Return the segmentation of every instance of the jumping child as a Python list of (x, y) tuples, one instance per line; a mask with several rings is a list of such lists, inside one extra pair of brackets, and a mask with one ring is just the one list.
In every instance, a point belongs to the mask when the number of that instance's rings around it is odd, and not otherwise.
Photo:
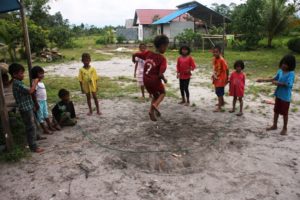
[(167, 67), (167, 60), (163, 55), (166, 51), (168, 47), (169, 41), (168, 37), (164, 35), (160, 35), (155, 37), (154, 41), (154, 45), (156, 49), (156, 52), (146, 51), (142, 53), (137, 53), (133, 54), (132, 59), (135, 64), (136, 60), (136, 57), (140, 58), (145, 60), (144, 69), (144, 76), (143, 78), (145, 87), (152, 97), (152, 100), (149, 112), (150, 119), (153, 121), (157, 121), (155, 114), (159, 117), (161, 115), (158, 108), (160, 104), (163, 100), (165, 96), (165, 89), (162, 83), (162, 79), (166, 84), (167, 82), (166, 78), (164, 77), (164, 73)]
[(213, 83), (215, 87), (215, 92), (218, 98), (217, 109), (213, 111), (216, 112), (221, 112), (222, 110), (222, 108), (225, 104), (224, 98), (225, 90), (225, 86), (227, 85), (228, 81), (229, 72), (228, 68), (227, 63), (221, 54), (221, 50), (222, 50), (220, 46), (215, 46), (213, 49), (213, 57), (214, 55), (213, 62), (213, 73), (212, 77)]
[(33, 101), (31, 96), (35, 91), (39, 81), (38, 79), (34, 79), (31, 88), (26, 87), (23, 82), (25, 69), (22, 65), (15, 63), (14, 63), (9, 66), (9, 72), (13, 79), (13, 94), (15, 99), (22, 118), (24, 124), (26, 129), (27, 139), (28, 144), (31, 151), (33, 152), (40, 153), (44, 151), (43, 149), (39, 148), (37, 144), (36, 145), (37, 136), (37, 132), (34, 113), (34, 106)]
[(36, 66), (31, 69), (31, 75), (32, 79), (38, 79), (39, 81), (36, 87), (36, 91), (35, 95), (37, 106), (36, 104), (37, 109), (36, 112), (37, 120), (42, 128), (45, 135), (46, 134), (52, 134), (54, 133), (50, 131), (60, 130), (59, 129), (55, 129), (50, 121), (48, 111), (47, 94), (45, 85), (42, 80), (44, 79), (44, 72), (43, 68), (39, 66)]
[(245, 85), (245, 81), (246, 77), (244, 73), (243, 72), (245, 66), (243, 61), (241, 60), (239, 60), (235, 62), (234, 67), (235, 71), (231, 73), (230, 78), (230, 82), (229, 80), (230, 86), (230, 91), (229, 89), (230, 96), (233, 96), (233, 106), (232, 110), (229, 111), (230, 113), (234, 113), (236, 109), (236, 103), (238, 99), (240, 103), (240, 112), (236, 115), (238, 116), (242, 116), (243, 114), (243, 101)]
[(196, 65), (193, 58), (190, 55), (191, 51), (190, 47), (186, 46), (182, 46), (179, 51), (180, 56), (181, 55), (177, 60), (177, 78), (179, 79), (181, 95), (182, 97), (182, 101), (178, 104), (184, 104), (187, 106), (191, 105), (190, 104), (190, 100), (189, 85), (192, 74), (191, 71), (193, 71), (196, 67)]
[(103, 114), (100, 111), (99, 104), (97, 96), (97, 83), (98, 79), (99, 79), (95, 68), (90, 66), (91, 58), (90, 54), (86, 53), (83, 53), (82, 56), (82, 61), (84, 65), (81, 69), (80, 69), (78, 78), (80, 83), (82, 93), (86, 94), (87, 101), (89, 109), (88, 116), (92, 115), (93, 112), (91, 104), (91, 94), (93, 98), (96, 106), (97, 114), (99, 115)]
[(295, 78), (295, 73), (294, 71), (296, 67), (296, 61), (295, 56), (291, 55), (285, 55), (280, 62), (279, 67), (280, 68), (277, 73), (275, 77), (270, 79), (258, 79), (257, 82), (273, 82), (271, 83), (277, 86), (277, 87), (274, 94), (276, 98), (275, 102), (274, 113), (273, 125), (269, 128), (268, 127), (266, 131), (277, 130), (277, 126), (279, 115), (283, 115), (283, 119), (284, 123), (283, 128), (280, 134), (283, 135), (287, 135), (288, 116), (291, 99), (292, 95), (292, 91)]
[[(134, 77), (135, 78), (137, 78), (138, 85), (140, 86), (142, 95), (142, 98), (145, 99), (145, 88), (143, 79), (144, 69), (144, 60), (143, 60), (139, 58), (138, 57), (135, 64)], [(142, 43), (139, 45), (139, 49), (141, 53), (145, 52), (147, 48), (146, 44)]]

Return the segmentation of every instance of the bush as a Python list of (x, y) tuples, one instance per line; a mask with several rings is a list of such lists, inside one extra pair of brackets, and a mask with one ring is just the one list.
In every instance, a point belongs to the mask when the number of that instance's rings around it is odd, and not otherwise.
[(289, 40), (287, 44), (288, 48), (293, 51), (299, 53), (300, 53), (300, 38), (294, 38), (290, 40)]
[(176, 36), (177, 41), (178, 39), (179, 45), (187, 45), (191, 47), (200, 46), (200, 43), (199, 43), (201, 40), (201, 34), (199, 33), (193, 32), (195, 31), (191, 29), (187, 29), (182, 33), (180, 33), (180, 34)]
[(108, 40), (107, 40), (106, 36), (100, 36), (99, 39), (96, 40), (96, 44), (100, 45), (104, 45), (108, 44)]
[(125, 37), (121, 35), (122, 36), (119, 36), (115, 39), (117, 39), (117, 43), (120, 44), (124, 43), (125, 40), (126, 42), (126, 38)]
[(73, 34), (70, 29), (66, 26), (58, 26), (51, 29), (48, 37), (49, 37), (50, 42), (52, 42), (56, 44), (58, 48), (69, 48), (73, 47), (73, 43), (72, 39), (74, 35)]

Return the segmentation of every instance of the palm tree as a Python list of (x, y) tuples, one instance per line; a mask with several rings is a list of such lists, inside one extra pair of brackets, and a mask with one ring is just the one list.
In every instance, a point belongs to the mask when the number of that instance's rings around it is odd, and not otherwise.
[(290, 16), (292, 16), (293, 15), (295, 11), (295, 7), (291, 4), (287, 4), (287, 0), (265, 0), (263, 16), (263, 20), (265, 25), (265, 30), (268, 40), (268, 47), (272, 47), (272, 42), (274, 37), (279, 34), (283, 32), (287, 26)]

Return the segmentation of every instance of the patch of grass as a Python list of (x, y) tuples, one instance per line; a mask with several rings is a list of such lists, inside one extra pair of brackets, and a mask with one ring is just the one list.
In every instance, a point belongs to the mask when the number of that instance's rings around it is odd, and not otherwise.
[(259, 95), (260, 94), (268, 95), (275, 89), (272, 86), (258, 85), (248, 85), (248, 87), (246, 87), (246, 93), (249, 94), (253, 95), (256, 99)]
[(296, 113), (300, 110), (296, 107), (295, 107), (291, 109), (291, 112)]

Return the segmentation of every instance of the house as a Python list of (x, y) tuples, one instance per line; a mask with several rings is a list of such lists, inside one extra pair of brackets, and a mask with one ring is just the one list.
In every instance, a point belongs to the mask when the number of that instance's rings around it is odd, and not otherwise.
[(121, 27), (123, 28), (118, 28), (116, 29), (116, 33), (117, 37), (121, 37), (125, 39), (126, 41), (130, 41), (134, 42), (138, 40), (138, 27), (133, 26), (133, 19), (127, 19), (125, 22), (125, 28)]
[[(162, 30), (158, 31), (157, 26), (152, 23), (174, 12), (177, 9), (137, 9), (135, 12), (134, 20), (133, 21), (133, 25), (138, 27), (138, 40), (143, 41), (152, 38), (158, 34), (161, 34)], [(172, 39), (177, 34), (184, 31), (184, 29), (189, 28), (194, 28), (194, 23), (192, 22), (187, 22), (187, 21), (184, 15), (172, 19), (172, 25), (164, 27), (164, 33)], [(179, 23), (181, 26), (178, 27)]]

